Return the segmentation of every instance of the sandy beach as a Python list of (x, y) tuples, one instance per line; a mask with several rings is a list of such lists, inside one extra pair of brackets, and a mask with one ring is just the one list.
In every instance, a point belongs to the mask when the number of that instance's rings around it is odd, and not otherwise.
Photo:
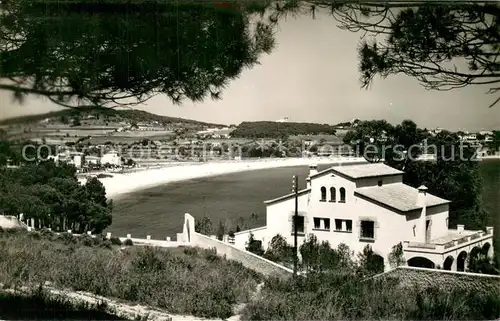
[(220, 161), (204, 163), (188, 163), (186, 164), (152, 169), (129, 173), (108, 173), (114, 177), (100, 179), (106, 189), (108, 199), (117, 198), (122, 195), (136, 191), (169, 183), (183, 181), (193, 179), (220, 175), (245, 171), (274, 168), (293, 166), (307, 166), (310, 164), (315, 164), (346, 163), (363, 161), (363, 158), (343, 157), (323, 157), (319, 158), (301, 158), (269, 159), (230, 161)]

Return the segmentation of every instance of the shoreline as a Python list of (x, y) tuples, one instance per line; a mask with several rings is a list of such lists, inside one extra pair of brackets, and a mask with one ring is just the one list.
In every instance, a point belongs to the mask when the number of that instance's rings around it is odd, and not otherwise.
[[(146, 169), (141, 171), (126, 173), (108, 173), (114, 177), (99, 179), (106, 189), (106, 195), (108, 199), (116, 199), (123, 195), (150, 188), (170, 183), (185, 181), (193, 179), (204, 178), (246, 171), (284, 167), (303, 166), (311, 164), (315, 164), (319, 165), (337, 163), (348, 163), (364, 161), (364, 158), (346, 157), (317, 157), (313, 158), (285, 158), (250, 160), (234, 160), (218, 161), (203, 163), (188, 163), (184, 164), (151, 169)], [(85, 178), (79, 181), (85, 182)]]

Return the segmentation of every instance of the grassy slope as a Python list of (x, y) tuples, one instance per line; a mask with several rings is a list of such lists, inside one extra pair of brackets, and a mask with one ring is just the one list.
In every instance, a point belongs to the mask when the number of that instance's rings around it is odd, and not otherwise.
[(0, 238), (0, 283), (9, 285), (30, 283), (35, 284), (49, 281), (59, 288), (70, 288), (74, 290), (83, 290), (107, 297), (121, 299), (160, 308), (171, 313), (193, 315), (203, 317), (216, 317), (225, 318), (232, 315), (233, 306), (238, 303), (246, 302), (255, 288), (260, 278), (257, 274), (244, 268), (241, 264), (218, 257), (213, 252), (190, 248), (167, 249), (154, 249), (142, 247), (133, 247), (123, 251), (116, 248), (105, 248), (106, 242), (91, 246), (94, 241), (90, 238), (66, 238), (40, 234), (14, 233), (2, 232)]
[(247, 305), (244, 311), (243, 320), (488, 320), (497, 319), (500, 315), (500, 300), (496, 292), (480, 293), (472, 289), (468, 291), (460, 288), (442, 289), (437, 285), (420, 288), (415, 287), (403, 288), (390, 280), (370, 281), (364, 281), (354, 276), (325, 275), (299, 280), (294, 285), (292, 280), (268, 280), (263, 288), (260, 298)]
[(52, 298), (43, 292), (38, 289), (27, 295), (7, 293), (4, 292), (0, 293), (0, 318), (4, 320), (38, 320), (42, 319), (49, 320), (125, 320), (110, 314), (103, 312), (101, 308), (97, 306), (88, 306), (84, 304), (75, 304), (68, 301)]

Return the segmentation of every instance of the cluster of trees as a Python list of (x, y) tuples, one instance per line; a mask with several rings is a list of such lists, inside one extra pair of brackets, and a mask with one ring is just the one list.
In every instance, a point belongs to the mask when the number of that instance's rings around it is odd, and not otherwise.
[(223, 240), (223, 236), (227, 234), (234, 237), (234, 233), (237, 232), (248, 229), (256, 225), (259, 220), (259, 215), (255, 213), (251, 213), (250, 217), (247, 219), (240, 217), (234, 221), (226, 220), (219, 220), (217, 227), (213, 224), (211, 219), (207, 216), (203, 216), (203, 217), (195, 221), (195, 231), (202, 234), (207, 235), (216, 235), (219, 240)]
[[(94, 233), (100, 233), (112, 223), (112, 202), (107, 200), (104, 185), (96, 178), (90, 179), (83, 185), (76, 179), (76, 167), (62, 163), (58, 166), (51, 161), (34, 162), (30, 163), (26, 161), (19, 162), (19, 167), (13, 168), (6, 167), (6, 162), (2, 161), (0, 165), (0, 208), (3, 214), (20, 217), (21, 213), (25, 218), (34, 220), (37, 227), (49, 227), (62, 231), (70, 229), (80, 234), (90, 230)], [(23, 160), (25, 159), (19, 156), (18, 146), (12, 146), (7, 142), (0, 142), (0, 160), (6, 160), (13, 156)]]
[[(479, 163), (475, 158), (475, 149), (461, 143), (459, 136), (455, 133), (444, 131), (434, 136), (428, 134), (426, 130), (418, 128), (414, 122), (407, 120), (398, 125), (394, 126), (383, 120), (361, 121), (356, 128), (348, 132), (344, 138), (344, 142), (351, 145), (356, 152), (371, 162), (383, 161), (388, 165), (405, 171), (403, 178), (404, 183), (414, 187), (424, 184), (428, 187), (430, 193), (451, 201), (449, 223), (451, 227), (461, 223), (471, 228), (483, 228), (491, 222), (491, 218), (482, 206), (481, 194), (482, 186), (479, 171)], [(436, 155), (436, 161), (432, 162), (419, 161), (418, 156), (425, 152), (430, 152)]]
[(246, 138), (266, 138), (285, 139), (292, 135), (317, 135), (324, 134), (335, 135), (336, 131), (333, 126), (326, 124), (309, 123), (289, 122), (279, 123), (281, 122), (259, 121), (257, 122), (242, 122), (235, 130), (231, 132), (231, 137)]
[(490, 150), (496, 152), (496, 151), (500, 151), (500, 130), (496, 130), (498, 131), (493, 131), (493, 140), (492, 142), (488, 142), (486, 145)]
[[(300, 258), (299, 267), (302, 271), (310, 273), (336, 272), (347, 273), (354, 273), (361, 276), (368, 276), (384, 272), (384, 259), (373, 251), (370, 245), (365, 246), (362, 251), (356, 255), (346, 244), (339, 244), (337, 248), (333, 249), (327, 241), (319, 242), (316, 236), (311, 233), (299, 248)], [(261, 242), (255, 239), (253, 234), (250, 234), (249, 239), (247, 243), (246, 250), (272, 261), (291, 268), (293, 267), (294, 259), (294, 250), (293, 246), (289, 245), (284, 237), (278, 234), (272, 238), (266, 251), (264, 251)], [(468, 257), (467, 272), (497, 275), (500, 273), (496, 262), (487, 257), (485, 253), (477, 252)], [(389, 265), (393, 268), (406, 265), (407, 263), (404, 257), (403, 245), (399, 243), (392, 247), (392, 249), (387, 258)]]
[[(319, 242), (315, 235), (311, 234), (299, 248), (300, 258), (301, 258), (299, 266), (302, 271), (312, 273), (332, 272), (353, 273), (364, 276), (368, 276), (380, 273), (384, 271), (384, 262), (383, 258), (373, 252), (372, 248), (368, 244), (356, 257), (353, 251), (345, 244), (341, 244), (334, 250), (327, 241)], [(246, 250), (288, 267), (292, 267), (294, 260), (294, 251), (293, 246), (289, 245), (284, 237), (280, 235), (274, 236), (271, 241), (267, 250), (263, 250), (261, 242), (256, 240), (251, 233), (247, 245)], [(400, 266), (405, 264), (401, 243), (394, 246), (390, 256), (389, 263), (394, 267)]]

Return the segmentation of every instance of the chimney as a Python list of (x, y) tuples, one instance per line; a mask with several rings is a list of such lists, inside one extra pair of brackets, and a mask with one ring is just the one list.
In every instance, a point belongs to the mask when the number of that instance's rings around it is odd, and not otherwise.
[(422, 185), (418, 188), (417, 205), (424, 207), (426, 207), (426, 196), (428, 188), (424, 185)]
[(309, 177), (314, 175), (318, 173), (317, 166), (316, 164), (312, 164), (310, 165), (309, 166)]
[(418, 241), (424, 243), (426, 242), (426, 196), (428, 188), (424, 185), (421, 185), (418, 189), (417, 201), (417, 205), (422, 207), (421, 214), (419, 219), (418, 236)]

